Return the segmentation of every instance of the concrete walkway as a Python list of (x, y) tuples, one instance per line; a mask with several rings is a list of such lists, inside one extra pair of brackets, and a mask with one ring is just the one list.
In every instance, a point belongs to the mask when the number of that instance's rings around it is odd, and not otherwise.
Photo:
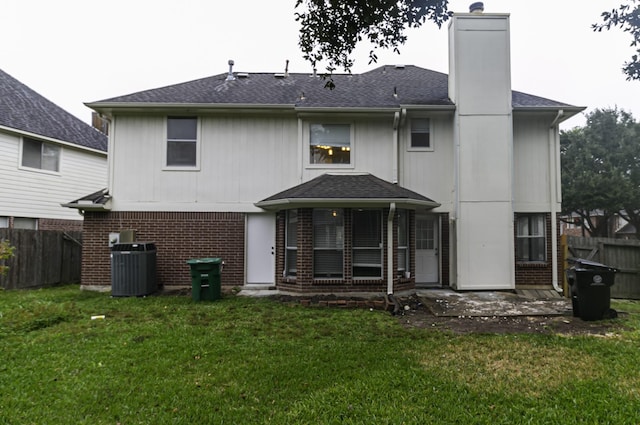
[(426, 289), (417, 291), (418, 296), (434, 315), (446, 317), (482, 317), (503, 316), (572, 315), (571, 299), (562, 297), (553, 291), (537, 291), (521, 290), (516, 292), (488, 291), (457, 292), (449, 289)]

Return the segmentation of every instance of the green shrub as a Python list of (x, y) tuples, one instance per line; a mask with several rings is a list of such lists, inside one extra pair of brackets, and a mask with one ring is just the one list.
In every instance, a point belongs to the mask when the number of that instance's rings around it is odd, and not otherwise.
[[(8, 240), (0, 240), (0, 262), (4, 262), (4, 260), (11, 259), (14, 255), (15, 247), (11, 246)], [(4, 275), (8, 271), (9, 267), (3, 264), (0, 264), (0, 276)]]

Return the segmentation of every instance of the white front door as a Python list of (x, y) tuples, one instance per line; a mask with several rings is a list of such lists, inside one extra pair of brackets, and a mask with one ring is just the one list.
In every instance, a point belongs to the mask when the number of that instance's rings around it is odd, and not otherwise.
[(247, 256), (246, 260), (247, 268), (247, 284), (261, 284), (270, 285), (274, 284), (275, 262), (275, 216), (272, 214), (247, 214), (247, 229), (246, 248)]
[(435, 284), (439, 283), (438, 232), (439, 226), (439, 221), (438, 216), (416, 212), (416, 249), (415, 253), (416, 267), (416, 274), (415, 279), (417, 284)]

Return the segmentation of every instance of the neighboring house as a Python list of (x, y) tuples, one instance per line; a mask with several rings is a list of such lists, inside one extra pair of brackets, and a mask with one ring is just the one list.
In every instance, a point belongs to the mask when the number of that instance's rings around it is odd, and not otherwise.
[(71, 114), (65, 111), (6, 73), (0, 70), (0, 228), (8, 228), (82, 230), (82, 216), (77, 212), (61, 206), (62, 202), (105, 186), (107, 182), (107, 137)]
[(82, 286), (94, 289), (110, 285), (109, 242), (122, 230), (135, 230), (138, 241), (155, 242), (158, 249), (158, 275), (161, 286), (190, 285), (188, 258), (219, 257), (225, 261), (222, 284), (240, 287), (272, 287), (297, 293), (360, 292), (391, 293), (429, 286), (449, 286), (461, 290), (505, 290), (532, 285), (554, 287), (562, 273), (559, 264), (560, 169), (558, 123), (585, 109), (511, 90), (508, 14), (454, 14), (450, 24), (450, 75), (411, 66), (382, 66), (360, 75), (334, 75), (335, 89), (327, 90), (323, 79), (311, 73), (229, 73), (91, 103), (87, 105), (111, 120), (108, 192), (68, 204), (85, 212)]

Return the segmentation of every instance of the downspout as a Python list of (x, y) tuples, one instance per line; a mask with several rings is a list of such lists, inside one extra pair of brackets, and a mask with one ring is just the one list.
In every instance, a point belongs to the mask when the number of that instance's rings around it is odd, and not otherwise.
[(558, 245), (557, 218), (557, 203), (559, 199), (559, 195), (557, 177), (560, 173), (559, 171), (560, 165), (556, 156), (558, 139), (557, 141), (558, 124), (560, 120), (564, 115), (564, 111), (560, 109), (550, 126), (549, 133), (549, 156), (550, 178), (550, 200), (551, 222), (551, 236), (552, 242), (551, 246), (552, 258), (552, 283), (554, 290), (560, 293), (564, 290), (559, 286), (558, 275)]
[(387, 294), (390, 295), (394, 293), (393, 282), (394, 273), (393, 266), (393, 222), (396, 209), (396, 204), (392, 202), (390, 204), (388, 217), (387, 222)]
[(392, 183), (398, 184), (398, 178), (399, 174), (398, 169), (398, 157), (399, 135), (400, 112), (394, 112), (393, 130), (392, 151)]

